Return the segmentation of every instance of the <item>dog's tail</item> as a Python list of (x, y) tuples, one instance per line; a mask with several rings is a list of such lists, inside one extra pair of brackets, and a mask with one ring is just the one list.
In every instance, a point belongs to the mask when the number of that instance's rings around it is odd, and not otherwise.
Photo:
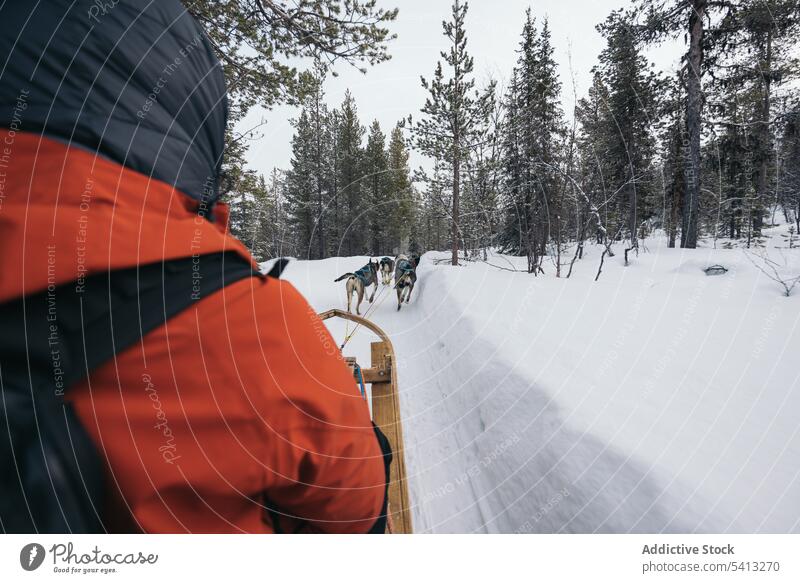
[(334, 282), (338, 282), (351, 277), (356, 277), (354, 273), (348, 272), (335, 279)]

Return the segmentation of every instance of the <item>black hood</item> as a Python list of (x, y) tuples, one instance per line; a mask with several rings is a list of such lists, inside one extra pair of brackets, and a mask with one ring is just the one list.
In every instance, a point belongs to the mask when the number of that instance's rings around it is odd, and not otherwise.
[(172, 185), (193, 198), (211, 205), (216, 200), (227, 114), (226, 90), (222, 69), (202, 29), (177, 0), (97, 0), (51, 1), (11, 0), (0, 4), (0, 127), (42, 134), (99, 154), (136, 171)]

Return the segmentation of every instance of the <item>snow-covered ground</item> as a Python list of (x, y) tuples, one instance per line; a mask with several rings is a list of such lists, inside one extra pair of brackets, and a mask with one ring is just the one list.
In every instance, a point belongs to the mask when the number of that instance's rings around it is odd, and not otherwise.
[[(418, 271), (419, 281), (410, 304), (397, 313), (393, 290), (384, 288), (370, 317), (390, 335), (397, 351), (408, 471), (416, 532), (799, 532), (800, 523), (800, 285), (790, 298), (752, 264), (742, 249), (667, 249), (662, 239), (649, 239), (644, 250), (625, 268), (621, 252), (607, 261), (599, 281), (594, 283), (601, 248), (590, 246), (570, 279), (556, 279), (548, 262), (545, 276), (537, 277), (476, 262), (457, 267), (434, 263), (446, 254), (426, 253)], [(319, 310), (345, 306), (344, 285), (332, 279), (366, 264), (366, 256), (292, 262), (284, 273)], [(785, 272), (800, 276), (800, 249), (784, 250), (786, 226), (769, 230), (768, 252), (775, 260), (788, 262)], [(344, 351), (368, 363), (370, 333), (360, 330)], [(701, 269), (718, 262), (730, 270), (723, 276), (706, 276)], [(495, 266), (523, 265), (521, 258), (491, 256)], [(340, 340), (346, 331), (344, 321), (328, 320), (332, 333)]]

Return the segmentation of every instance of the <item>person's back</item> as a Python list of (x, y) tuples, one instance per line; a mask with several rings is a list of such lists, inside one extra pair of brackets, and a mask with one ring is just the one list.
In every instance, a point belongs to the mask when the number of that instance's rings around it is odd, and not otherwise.
[[(379, 520), (385, 500), (386, 474), (366, 405), (323, 324), (291, 284), (269, 277), (247, 277), (211, 294), (171, 318), (66, 391), (107, 468), (103, 526), (111, 531), (184, 532), (366, 532)], [(164, 278), (169, 278), (169, 261), (186, 257), (202, 265), (203, 258), (227, 252), (253, 262), (245, 247), (226, 232), (226, 208), (216, 200), (226, 118), (225, 88), (221, 70), (201, 29), (176, 0), (122, 1), (100, 14), (94, 2), (5, 5), (0, 20), (0, 44), (7, 59), (0, 73), (0, 245), (3, 249), (0, 304), (72, 283), (78, 288), (91, 275), (164, 262)], [(191, 288), (200, 290), (205, 282), (198, 276)]]

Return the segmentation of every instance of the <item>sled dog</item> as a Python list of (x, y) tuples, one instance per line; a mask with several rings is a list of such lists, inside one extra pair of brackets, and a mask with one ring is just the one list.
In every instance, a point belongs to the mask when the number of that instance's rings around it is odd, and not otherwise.
[(378, 261), (374, 262), (370, 259), (369, 263), (355, 272), (348, 272), (335, 279), (334, 282), (338, 282), (346, 279), (347, 307), (347, 311), (351, 313), (351, 301), (353, 292), (357, 292), (356, 314), (360, 315), (359, 309), (363, 299), (366, 288), (371, 285), (375, 286), (368, 301), (372, 303), (378, 287), (378, 272), (379, 266)]
[(414, 260), (410, 259), (405, 255), (398, 255), (395, 261), (396, 266), (394, 278), (395, 280), (395, 288), (397, 291), (398, 304), (397, 309), (399, 311), (403, 302), (409, 303), (410, 297), (417, 279), (416, 272), (416, 267), (419, 261), (419, 256), (415, 256)]
[(394, 271), (395, 261), (389, 257), (383, 257), (380, 261), (380, 271), (383, 285), (390, 285), (392, 278), (392, 272)]

